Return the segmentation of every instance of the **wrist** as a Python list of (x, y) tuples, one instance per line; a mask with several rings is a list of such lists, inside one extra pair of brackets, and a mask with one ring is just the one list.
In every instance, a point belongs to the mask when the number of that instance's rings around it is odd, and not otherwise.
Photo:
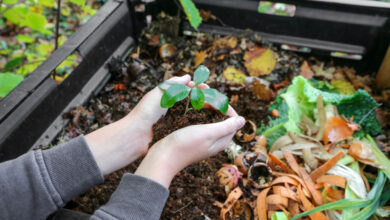
[(155, 181), (168, 188), (170, 184), (176, 173), (180, 171), (177, 167), (172, 165), (172, 159), (170, 154), (166, 151), (161, 151), (161, 146), (153, 146), (149, 151), (139, 166), (135, 173), (136, 174), (150, 179)]
[(127, 165), (146, 153), (148, 143), (144, 143), (143, 135), (139, 134), (139, 131), (136, 129), (137, 125), (131, 122), (122, 119), (116, 122), (99, 129), (85, 136), (86, 141), (99, 168), (103, 175), (106, 175), (126, 166)]

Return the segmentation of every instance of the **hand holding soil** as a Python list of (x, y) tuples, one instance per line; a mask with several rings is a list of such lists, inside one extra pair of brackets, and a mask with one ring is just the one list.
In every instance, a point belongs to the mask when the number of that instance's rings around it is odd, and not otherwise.
[[(118, 121), (93, 132), (89, 134), (85, 137), (92, 153), (102, 174), (106, 175), (126, 166), (147, 152), (149, 144), (152, 140), (152, 125), (157, 122), (168, 110), (160, 107), (160, 101), (163, 93), (160, 89), (156, 87), (144, 96), (134, 109), (125, 117)], [(181, 77), (174, 77), (169, 80), (176, 83), (185, 84), (190, 83), (190, 79), (189, 74)]]
[[(243, 117), (230, 115), (231, 117), (222, 122), (200, 125), (194, 125), (183, 128), (176, 131), (154, 144), (138, 168), (135, 174), (149, 178), (163, 185), (168, 188), (171, 181), (175, 174), (190, 164), (209, 157), (212, 156), (225, 149), (228, 145), (236, 131), (244, 125), (245, 121)], [(229, 111), (233, 113), (234, 111)]]

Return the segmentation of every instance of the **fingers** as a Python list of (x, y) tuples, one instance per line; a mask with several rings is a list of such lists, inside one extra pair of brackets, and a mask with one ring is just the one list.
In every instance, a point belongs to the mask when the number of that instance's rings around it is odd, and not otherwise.
[[(202, 89), (206, 89), (210, 88), (207, 84), (203, 83), (202, 83), (198, 85), (197, 84), (197, 88)], [(191, 81), (187, 83), (187, 86), (191, 88), (193, 88), (195, 86), (195, 82)]]
[(228, 109), (226, 115), (230, 116), (231, 117), (235, 117), (239, 116), (230, 104), (228, 107)]
[(225, 121), (220, 122), (211, 124), (204, 125), (206, 126), (205, 130), (210, 138), (213, 138), (218, 139), (225, 136), (233, 134), (239, 129), (244, 126), (245, 122), (244, 118), (240, 116), (236, 116), (225, 120)]
[(207, 84), (203, 83), (202, 83), (198, 85), (197, 88), (202, 89), (206, 89), (210, 88)]
[(234, 135), (235, 134), (230, 134), (228, 135), (223, 137), (217, 140), (214, 144), (210, 146), (208, 150), (211, 155), (214, 155), (223, 150), (224, 150), (228, 147), (230, 142), (231, 142)]
[(173, 77), (167, 80), (167, 81), (175, 83), (186, 84), (188, 84), (190, 82), (191, 78), (189, 74), (186, 74), (186, 75), (179, 77)]

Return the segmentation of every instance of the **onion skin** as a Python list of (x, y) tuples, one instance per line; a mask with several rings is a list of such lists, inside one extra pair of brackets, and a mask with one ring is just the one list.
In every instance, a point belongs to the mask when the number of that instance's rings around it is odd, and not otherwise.
[(345, 138), (352, 137), (353, 133), (359, 128), (355, 126), (353, 126), (340, 117), (330, 117), (327, 121), (325, 125), (324, 133), (322, 138), (325, 144), (332, 143), (338, 140), (339, 139)]

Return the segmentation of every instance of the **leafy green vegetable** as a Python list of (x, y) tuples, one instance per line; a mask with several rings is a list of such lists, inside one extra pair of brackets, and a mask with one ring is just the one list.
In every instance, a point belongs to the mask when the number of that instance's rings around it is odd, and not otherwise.
[[(352, 95), (345, 95), (339, 94), (331, 90), (332, 86), (327, 83), (322, 83), (319, 81), (313, 80), (309, 81), (301, 76), (298, 76), (293, 79), (292, 83), (283, 93), (279, 94), (274, 103), (270, 106), (269, 110), (277, 109), (279, 112), (279, 118), (272, 119), (267, 126), (258, 131), (266, 136), (270, 146), (279, 137), (290, 131), (300, 133), (300, 130), (298, 126), (302, 113), (313, 118), (313, 111), (316, 107), (316, 101), (318, 96), (321, 95), (325, 104), (331, 104), (337, 107), (339, 113), (348, 117), (354, 117), (354, 122), (360, 124), (364, 133), (368, 133), (374, 135), (378, 134), (381, 130), (380, 123), (376, 120), (375, 109), (379, 106), (375, 101), (365, 90), (359, 90)], [(325, 91), (317, 88), (325, 88)]]
[(194, 78), (195, 86), (200, 84), (206, 81), (208, 78), (210, 74), (210, 72), (207, 67), (203, 66), (205, 65), (201, 65), (195, 70), (194, 74)]
[(205, 98), (205, 96), (202, 90), (197, 88), (193, 88), (191, 92), (190, 98), (191, 100), (191, 104), (194, 108), (194, 109), (198, 110), (202, 108), (204, 104)]
[(362, 210), (352, 216), (350, 219), (361, 220), (369, 218), (375, 211), (379, 204), (379, 199), (386, 181), (385, 176), (383, 172), (379, 172), (377, 179), (373, 187), (369, 193), (366, 199), (345, 199), (330, 203), (325, 204), (317, 207), (313, 209), (297, 215), (290, 220), (292, 220), (318, 212), (325, 210), (331, 209), (336, 210), (341, 210), (356, 209), (363, 208)]
[(226, 114), (226, 113), (228, 109), (228, 98), (224, 95), (215, 89), (203, 89), (203, 90), (205, 97), (206, 102), (207, 102), (213, 107), (221, 112), (221, 113)]
[(165, 91), (161, 99), (160, 105), (164, 108), (168, 108), (172, 107), (175, 103), (180, 101), (187, 97), (189, 94), (190, 90), (191, 89), (183, 84), (173, 84), (166, 90)]
[[(268, 126), (265, 126), (263, 123), (260, 127), (257, 132), (257, 134), (261, 134), (266, 136), (267, 140), (267, 146), (269, 147), (280, 137), (286, 134), (287, 132), (286, 128), (284, 127), (284, 123), (288, 121), (288, 107), (283, 98), (282, 98), (280, 94), (276, 99), (270, 106), (268, 110), (270, 112), (275, 109), (279, 111), (279, 117), (274, 118), (268, 117), (269, 119)], [(288, 90), (284, 90), (281, 94), (285, 93)]]
[(0, 97), (4, 97), (11, 91), (22, 81), (23, 81), (23, 76), (10, 73), (0, 73)]
[(355, 122), (361, 125), (363, 131), (372, 135), (378, 135), (381, 131), (381, 127), (379, 123), (376, 118), (376, 109), (379, 105), (366, 91), (362, 90), (358, 90), (354, 95), (348, 96), (340, 101), (336, 106), (338, 111), (341, 115), (345, 115), (347, 117), (354, 117), (354, 122)]
[(197, 30), (199, 25), (201, 24), (202, 20), (198, 10), (192, 0), (180, 0), (180, 2), (189, 21), (192, 27)]

